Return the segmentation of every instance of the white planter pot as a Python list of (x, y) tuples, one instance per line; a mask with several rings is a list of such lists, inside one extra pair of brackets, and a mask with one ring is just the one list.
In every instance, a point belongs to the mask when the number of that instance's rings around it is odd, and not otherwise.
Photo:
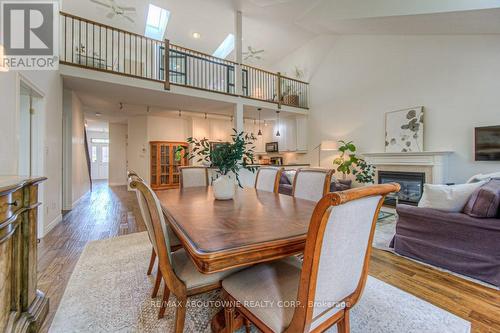
[(232, 179), (227, 175), (222, 175), (215, 179), (212, 184), (213, 188), (213, 191), (215, 199), (220, 200), (230, 200), (234, 198), (235, 192), (235, 187), (236, 185), (233, 179)]

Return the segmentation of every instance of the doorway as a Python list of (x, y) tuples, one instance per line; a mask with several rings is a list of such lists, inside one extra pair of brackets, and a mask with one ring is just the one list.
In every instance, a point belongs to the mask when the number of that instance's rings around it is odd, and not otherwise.
[(92, 138), (90, 143), (91, 167), (91, 176), (92, 180), (103, 180), (108, 179), (109, 167), (109, 139)]

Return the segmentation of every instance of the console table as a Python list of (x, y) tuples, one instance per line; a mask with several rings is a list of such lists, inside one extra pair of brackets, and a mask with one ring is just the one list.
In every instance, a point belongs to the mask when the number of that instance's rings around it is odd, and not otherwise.
[(38, 185), (47, 178), (26, 178), (14, 176), (0, 176), (0, 332), (34, 332), (38, 331), (48, 311), (48, 299), (37, 288), (37, 213), (39, 204), (38, 199)]

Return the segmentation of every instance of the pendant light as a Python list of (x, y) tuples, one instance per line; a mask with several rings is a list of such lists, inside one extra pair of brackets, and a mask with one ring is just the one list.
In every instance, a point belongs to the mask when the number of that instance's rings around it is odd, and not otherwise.
[(276, 111), (277, 115), (277, 129), (276, 136), (279, 137), (280, 135), (279, 126), (280, 128), (280, 111)]
[(259, 108), (258, 109), (258, 114), (259, 128), (257, 136), (258, 134), (258, 136), (262, 136), (261, 125), (261, 110), (263, 109)]

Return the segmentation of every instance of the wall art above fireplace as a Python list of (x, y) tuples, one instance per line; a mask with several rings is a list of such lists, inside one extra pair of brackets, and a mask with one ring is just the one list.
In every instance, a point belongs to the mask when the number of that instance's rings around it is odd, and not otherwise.
[(385, 152), (424, 152), (424, 143), (423, 139), (424, 135), (424, 111), (422, 106), (396, 111), (386, 113), (385, 118)]

